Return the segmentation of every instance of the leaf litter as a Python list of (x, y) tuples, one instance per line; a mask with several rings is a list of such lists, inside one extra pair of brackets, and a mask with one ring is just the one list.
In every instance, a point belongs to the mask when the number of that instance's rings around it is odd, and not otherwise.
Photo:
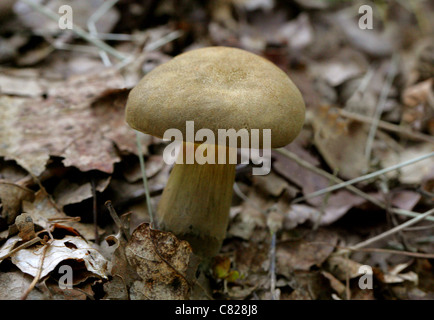
[[(28, 292), (27, 299), (220, 299), (429, 299), (433, 294), (427, 283), (432, 282), (432, 261), (421, 255), (434, 253), (431, 227), (428, 221), (377, 243), (375, 247), (343, 255), (341, 250), (389, 229), (406, 219), (395, 215), (389, 208), (420, 212), (432, 209), (432, 158), (387, 174), (378, 179), (357, 184), (362, 194), (343, 189), (298, 203), (293, 200), (336, 183), (330, 177), (347, 180), (432, 152), (433, 116), (433, 56), (424, 15), (432, 9), (429, 4), (419, 4), (417, 10), (395, 2), (376, 7), (373, 31), (357, 28), (357, 8), (354, 4), (325, 1), (296, 1), (298, 5), (254, 0), (220, 0), (208, 6), (189, 1), (177, 8), (169, 1), (163, 1), (155, 7), (133, 1), (131, 10), (120, 10), (125, 4), (114, 6), (97, 24), (97, 31), (127, 40), (110, 43), (121, 52), (134, 54), (135, 61), (125, 66), (105, 67), (96, 48), (89, 45), (78, 47), (79, 41), (70, 34), (63, 33), (49, 20), (23, 6), (0, 8), (7, 16), (2, 25), (0, 48), (0, 61), (7, 64), (0, 69), (0, 256), (7, 256), (0, 264), (1, 299), (20, 299), (36, 278), (38, 290)], [(273, 151), (272, 172), (266, 176), (251, 176), (248, 166), (238, 169), (229, 229), (222, 250), (210, 268), (196, 275), (198, 264), (188, 244), (167, 233), (149, 227), (149, 214), (145, 204), (135, 134), (124, 122), (124, 108), (129, 91), (144, 74), (182, 51), (210, 45), (227, 45), (239, 47), (265, 56), (289, 74), (305, 98), (307, 109), (306, 123), (300, 136), (285, 149), (293, 153), (298, 161)], [(144, 135), (140, 135), (154, 209), (171, 170), (161, 159), (166, 142)], [(370, 158), (365, 156), (370, 133), (394, 51), (400, 54), (396, 76), (385, 99)], [(101, 1), (89, 3), (73, 1), (74, 10), (81, 13), (76, 23), (86, 28), (87, 19), (99, 8)], [(359, 289), (360, 267), (366, 264), (372, 265), (376, 287), (369, 291)], [(74, 269), (74, 289), (59, 290), (59, 266), (67, 264)], [(120, 214), (122, 228), (111, 220), (104, 203), (111, 199)], [(175, 30), (183, 35), (166, 42), (156, 43)], [(178, 24), (164, 23), (166, 17), (176, 17)], [(49, 1), (45, 5), (54, 9), (59, 1)], [(385, 203), (379, 208), (369, 196)], [(271, 285), (273, 273), (277, 281)]]

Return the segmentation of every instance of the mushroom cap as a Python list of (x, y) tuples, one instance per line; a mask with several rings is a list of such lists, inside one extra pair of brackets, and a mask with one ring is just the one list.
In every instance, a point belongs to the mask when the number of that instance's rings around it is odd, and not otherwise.
[(251, 129), (259, 129), (262, 138), (262, 129), (271, 129), (271, 148), (286, 146), (299, 134), (304, 123), (305, 111), (304, 102), (300, 92), (284, 71), (269, 61), (255, 54), (237, 48), (221, 47), (207, 47), (186, 52), (157, 67), (146, 75), (130, 92), (126, 108), (126, 121), (133, 129), (162, 138), (166, 130), (175, 128), (181, 131), (185, 140), (186, 134), (186, 121), (194, 121), (195, 132), (203, 128), (210, 129), (215, 135), (217, 144), (218, 129), (233, 129), (237, 131), (244, 128), (251, 134)]

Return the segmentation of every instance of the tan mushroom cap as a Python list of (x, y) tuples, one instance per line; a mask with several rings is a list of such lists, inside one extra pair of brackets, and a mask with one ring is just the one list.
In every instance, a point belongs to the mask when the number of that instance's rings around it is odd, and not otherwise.
[(129, 94), (126, 111), (126, 121), (133, 129), (162, 138), (166, 130), (175, 128), (181, 131), (185, 140), (186, 121), (194, 121), (195, 132), (206, 127), (214, 132), (217, 144), (218, 129), (233, 129), (237, 131), (243, 128), (249, 129), (271, 129), (271, 148), (286, 146), (298, 135), (304, 122), (305, 108), (303, 99), (298, 89), (286, 74), (271, 62), (257, 55), (240, 49), (225, 47), (208, 47), (190, 51), (179, 55), (168, 62), (159, 66), (146, 75)]

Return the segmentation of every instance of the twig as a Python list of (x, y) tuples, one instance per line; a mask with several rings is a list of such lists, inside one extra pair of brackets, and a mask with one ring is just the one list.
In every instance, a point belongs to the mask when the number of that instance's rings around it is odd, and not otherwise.
[[(97, 29), (96, 28), (96, 22), (111, 8), (119, 1), (117, 0), (112, 0), (108, 1), (105, 1), (91, 16), (88, 20), (88, 21), (87, 25), (91, 35), (95, 38), (97, 37), (98, 33)], [(99, 53), (102, 60), (105, 66), (111, 66), (112, 64), (106, 52), (100, 49)]]
[(309, 245), (318, 245), (316, 244), (327, 245), (333, 247), (340, 250), (337, 253), (345, 254), (349, 251), (371, 252), (375, 252), (389, 254), (394, 254), (408, 256), (416, 258), (430, 259), (434, 259), (434, 254), (426, 253), (413, 252), (397, 250), (390, 249), (376, 248), (362, 248), (356, 249), (351, 247), (341, 246), (322, 241), (311, 241), (313, 242), (308, 242)]
[(140, 164), (145, 193), (146, 198), (147, 208), (150, 219), (150, 228), (159, 227), (154, 225), (154, 218), (151, 204), (151, 200), (146, 173), (144, 158), (140, 141), (139, 131), (136, 131), (136, 139)]
[(392, 254), (396, 254), (408, 256), (416, 258), (429, 259), (434, 259), (434, 254), (404, 251), (393, 250), (389, 249), (375, 248), (364, 248), (356, 249), (348, 248), (346, 249), (350, 249), (354, 251), (371, 252), (383, 253)]
[(356, 183), (374, 178), (391, 171), (393, 171), (401, 168), (415, 163), (429, 158), (434, 156), (434, 152), (409, 160), (374, 172), (372, 173), (355, 178), (342, 183), (337, 184), (320, 190), (309, 194), (299, 198), (295, 199), (292, 203), (297, 203), (303, 201), (307, 199), (314, 198), (319, 196), (342, 188)]
[(42, 241), (42, 239), (38, 236), (24, 243), (10, 251), (4, 255), (0, 257), (0, 262), (5, 259), (16, 253), (18, 251), (22, 249), (24, 249), (38, 242)]
[(383, 112), (384, 106), (391, 88), (393, 80), (395, 77), (397, 69), (397, 63), (398, 59), (397, 54), (393, 55), (391, 63), (389, 67), (389, 71), (380, 95), (380, 98), (376, 108), (374, 116), (370, 129), (366, 144), (365, 151), (365, 157), (368, 163), (370, 162), (371, 155), (373, 143), (376, 133), (378, 127), (378, 123)]
[(349, 248), (351, 250), (356, 250), (367, 246), (375, 242), (388, 237), (391, 235), (396, 233), (422, 220), (434, 213), (434, 209), (432, 209), (410, 220), (383, 233), (372, 238), (359, 243)]
[[(401, 126), (397, 125), (382, 120), (378, 120), (378, 127), (385, 130), (398, 133), (407, 136), (407, 137), (427, 142), (434, 143), (434, 138), (428, 135), (410, 130)], [(360, 122), (371, 124), (373, 120), (369, 117), (359, 114), (354, 113), (343, 109), (338, 109), (340, 115), (347, 118)]]
[(39, 265), (38, 270), (38, 271), (32, 282), (25, 292), (21, 298), (21, 300), (26, 300), (26, 299), (29, 294), (33, 289), (39, 280), (40, 278), (41, 272), (42, 274), (43, 265), (45, 258), (46, 252), (50, 245), (49, 241), (48, 243), (47, 241), (45, 244), (44, 242), (44, 247), (42, 251)]
[[(276, 149), (275, 151), (284, 156), (294, 161), (301, 166), (320, 175), (337, 183), (344, 183), (344, 181), (336, 176), (325, 171), (311, 164), (298, 156), (294, 153), (286, 149), (280, 148), (282, 149)], [(373, 196), (366, 193), (357, 188), (350, 184), (351, 185), (345, 185), (344, 188), (365, 199), (385, 210), (387, 209), (387, 206), (381, 201)], [(419, 214), (411, 211), (392, 207), (390, 209), (393, 213), (405, 216), (414, 217), (418, 216)], [(427, 220), (434, 221), (434, 217), (428, 217)]]
[(113, 207), (112, 202), (109, 200), (105, 202), (106, 207), (107, 207), (110, 214), (115, 223), (119, 229), (124, 235), (128, 242), (130, 239), (130, 235), (128, 231), (120, 219), (115, 210)]
[(273, 300), (277, 300), (278, 298), (276, 295), (276, 233), (272, 232), (271, 242), (270, 247), (270, 281), (271, 299)]
[(99, 244), (98, 222), (97, 200), (97, 195), (96, 191), (95, 180), (93, 176), (91, 179), (91, 185), (93, 200), (93, 217), (94, 229), (95, 243), (98, 244)]

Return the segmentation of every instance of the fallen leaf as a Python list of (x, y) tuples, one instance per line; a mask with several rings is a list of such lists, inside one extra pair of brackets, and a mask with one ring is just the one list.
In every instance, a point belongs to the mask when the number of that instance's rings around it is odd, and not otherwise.
[[(56, 221), (61, 221), (61, 225), (69, 226), (76, 230), (83, 238), (90, 240), (94, 240), (95, 236), (95, 228), (93, 224), (73, 221), (70, 221), (71, 217), (66, 215), (63, 211), (56, 207), (46, 194), (39, 190), (35, 195), (34, 201), (23, 201), (23, 211), (30, 215), (35, 225), (39, 226), (43, 229), (48, 229)], [(100, 234), (102, 234), (103, 230), (99, 229)]]
[(177, 299), (187, 299), (190, 292), (190, 282), (195, 272), (196, 268), (191, 247), (186, 241), (180, 241), (171, 233), (150, 229), (148, 224), (142, 224), (133, 232), (132, 236), (125, 249), (126, 254), (129, 264), (134, 268), (141, 279), (140, 281), (135, 281), (130, 289), (130, 295), (132, 300), (141, 299), (166, 299), (170, 300)]
[(315, 231), (308, 232), (304, 238), (292, 241), (281, 241), (276, 247), (277, 273), (290, 278), (291, 272), (297, 270), (308, 271), (313, 266), (320, 266), (330, 255), (332, 253), (337, 242), (337, 236), (323, 229), (319, 229)]
[[(59, 85), (51, 87), (47, 98), (26, 99), (7, 97), (0, 97), (0, 138), (3, 142), (0, 148), (0, 156), (16, 160), (18, 164), (36, 176), (42, 173), (50, 156), (56, 156), (63, 157), (65, 166), (74, 166), (82, 171), (97, 170), (108, 173), (112, 173), (114, 163), (119, 162), (120, 158), (110, 137), (116, 133), (116, 141), (122, 150), (126, 148), (133, 149), (135, 138), (134, 132), (124, 123), (123, 116), (124, 105), (120, 104), (110, 105), (90, 105), (96, 98), (106, 94), (108, 90), (123, 87), (123, 80), (117, 72), (109, 70), (96, 74), (75, 76)], [(97, 117), (109, 113), (106, 108), (118, 112), (119, 116), (110, 113), (112, 118), (117, 120), (109, 125), (104, 123), (107, 119)], [(126, 140), (125, 145), (131, 147), (121, 147)], [(122, 136), (126, 134), (128, 138)]]
[(6, 221), (8, 225), (12, 224), (15, 220), (16, 217), (19, 213), (20, 208), (21, 209), (23, 201), (32, 201), (34, 198), (34, 192), (29, 189), (19, 185), (5, 181), (0, 181), (0, 198), (2, 205), (2, 216)]
[[(30, 286), (32, 282), (33, 278), (29, 275), (23, 273), (19, 271), (5, 272), (0, 272), (0, 300), (20, 300), (23, 295)], [(42, 292), (38, 290), (32, 290), (27, 297), (27, 300), (42, 300), (47, 299), (47, 296)]]
[[(87, 270), (97, 276), (103, 278), (107, 278), (107, 262), (101, 254), (96, 250), (86, 241), (80, 237), (74, 237), (66, 235), (63, 239), (57, 239), (53, 240), (45, 252), (45, 256), (41, 271), (40, 278), (43, 278), (55, 269), (58, 264), (62, 262), (70, 259), (84, 262)], [(44, 251), (44, 245), (38, 245), (20, 250), (11, 255), (11, 261), (22, 271), (35, 277), (38, 272), (42, 255)], [(9, 247), (11, 242), (16, 240), (21, 241), (21, 237), (15, 236), (7, 240), (5, 244)], [(5, 249), (2, 247), (2, 252)]]
[(351, 179), (363, 175), (370, 166), (365, 156), (365, 150), (368, 137), (369, 125), (354, 121), (348, 121), (340, 122), (340, 117), (332, 110), (324, 112), (315, 112), (313, 121), (314, 135), (314, 142), (324, 159), (333, 171), (337, 172), (338, 175), (347, 179)]
[(332, 274), (338, 279), (345, 282), (347, 278), (352, 279), (362, 275), (359, 271), (362, 264), (348, 258), (344, 257), (341, 255), (334, 255), (328, 257), (326, 265), (327, 270)]

